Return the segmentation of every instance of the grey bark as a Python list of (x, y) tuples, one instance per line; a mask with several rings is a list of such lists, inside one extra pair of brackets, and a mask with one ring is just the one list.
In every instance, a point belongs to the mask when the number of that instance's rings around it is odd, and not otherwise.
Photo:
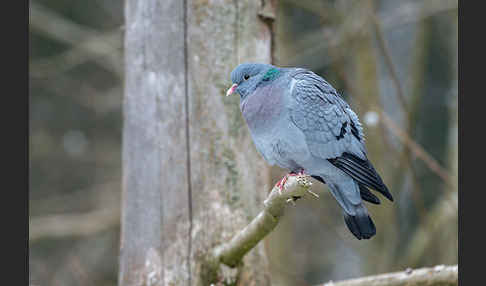
[(237, 269), (208, 270), (206, 265), (209, 249), (230, 239), (259, 213), (269, 187), (268, 169), (254, 147), (239, 110), (238, 97), (224, 97), (225, 90), (230, 86), (229, 73), (241, 61), (271, 62), (271, 28), (257, 15), (262, 9), (262, 1), (233, 1), (127, 0), (125, 10), (125, 78), (123, 152), (123, 195), (119, 285), (206, 285), (223, 281), (245, 285), (269, 285), (267, 263), (262, 244), (249, 252)]

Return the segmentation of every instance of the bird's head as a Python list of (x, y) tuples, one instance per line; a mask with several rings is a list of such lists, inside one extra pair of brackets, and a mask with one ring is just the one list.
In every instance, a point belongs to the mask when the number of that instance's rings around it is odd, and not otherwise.
[(268, 64), (254, 63), (244, 63), (237, 66), (231, 73), (231, 80), (233, 84), (227, 91), (226, 96), (228, 96), (236, 92), (240, 95), (241, 99), (254, 92), (260, 82), (265, 79), (265, 77), (270, 70), (276, 70), (276, 67)]

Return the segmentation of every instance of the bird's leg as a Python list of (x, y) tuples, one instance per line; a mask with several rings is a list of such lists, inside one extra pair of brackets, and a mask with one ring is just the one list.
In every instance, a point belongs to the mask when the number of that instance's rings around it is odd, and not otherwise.
[[(285, 187), (285, 184), (290, 176), (307, 176), (304, 169), (300, 169), (298, 172), (292, 171), (286, 175), (281, 179), (277, 182), (276, 186), (278, 189), (279, 194), (282, 195), (282, 192)], [(295, 201), (301, 198), (301, 196), (291, 196), (293, 197), (287, 199), (287, 203), (289, 203), (295, 206)], [(320, 198), (318, 197), (320, 196), (313, 192), (309, 189), (307, 189), (307, 193), (308, 192), (314, 196), (316, 198)]]

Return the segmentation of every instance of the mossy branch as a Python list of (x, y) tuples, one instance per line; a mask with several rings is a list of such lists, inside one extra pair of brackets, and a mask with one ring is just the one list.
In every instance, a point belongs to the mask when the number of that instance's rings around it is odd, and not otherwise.
[(450, 266), (438, 265), (431, 268), (410, 269), (400, 272), (389, 273), (366, 277), (335, 282), (331, 281), (322, 285), (323, 286), (386, 286), (417, 286), (421, 285), (434, 286), (449, 286), (458, 285), (458, 266), (456, 265)]
[(289, 176), (284, 186), (284, 190), (280, 193), (278, 187), (274, 187), (264, 202), (264, 209), (243, 229), (228, 242), (220, 245), (213, 249), (210, 255), (210, 259), (215, 270), (222, 263), (230, 267), (235, 267), (240, 264), (245, 254), (249, 252), (254, 247), (268, 234), (275, 228), (283, 214), (285, 208), (289, 203), (293, 203), (296, 198), (305, 196), (309, 194), (316, 195), (309, 190), (311, 183), (308, 176), (303, 175)]
[[(319, 197), (310, 190), (311, 183), (308, 176), (302, 175), (298, 175), (289, 177), (285, 184), (284, 191), (280, 192), (278, 188), (274, 187), (264, 202), (264, 209), (243, 229), (238, 233), (228, 242), (217, 246), (209, 254), (209, 258), (204, 266), (207, 270), (203, 273), (209, 274), (209, 281), (216, 279), (219, 267), (223, 264), (232, 268), (240, 266), (245, 255), (276, 227), (281, 217), (283, 216), (285, 208), (289, 203), (294, 203), (295, 199), (311, 194), (317, 197)], [(400, 272), (389, 273), (335, 282), (331, 281), (322, 285), (324, 286), (358, 286), (365, 285), (382, 286), (386, 285), (393, 286), (437, 285), (446, 286), (458, 285), (458, 265), (450, 266), (439, 265), (432, 268), (408, 269), (404, 271)]]

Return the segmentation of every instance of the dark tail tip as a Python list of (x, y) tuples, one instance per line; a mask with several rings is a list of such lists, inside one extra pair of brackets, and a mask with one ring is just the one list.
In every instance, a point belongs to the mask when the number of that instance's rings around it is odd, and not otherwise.
[(371, 218), (367, 215), (361, 215), (351, 216), (344, 213), (344, 219), (346, 224), (348, 228), (358, 240), (364, 239), (368, 239), (376, 234), (376, 229), (374, 224)]

